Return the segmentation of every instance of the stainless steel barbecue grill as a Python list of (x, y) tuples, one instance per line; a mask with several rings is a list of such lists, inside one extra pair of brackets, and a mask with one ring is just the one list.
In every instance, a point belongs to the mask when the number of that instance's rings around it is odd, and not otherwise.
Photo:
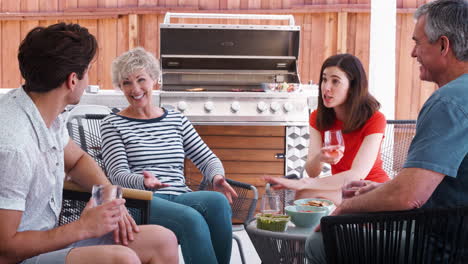
[[(297, 70), (300, 28), (294, 25), (294, 17), (289, 15), (252, 15), (167, 13), (163, 24), (160, 25), (160, 55), (162, 74), (162, 86), (160, 96), (160, 106), (176, 109), (184, 113), (194, 124), (271, 125), (306, 125), (309, 111), (308, 98), (314, 94), (278, 92), (269, 92), (269, 87), (284, 84), (300, 89), (300, 80)], [(171, 23), (171, 18), (267, 19), (286, 20), (290, 25), (236, 25), (214, 24), (185, 24)]]

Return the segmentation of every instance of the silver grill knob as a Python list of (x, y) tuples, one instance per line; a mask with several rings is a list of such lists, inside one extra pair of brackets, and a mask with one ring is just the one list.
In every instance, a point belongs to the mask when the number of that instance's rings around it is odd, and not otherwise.
[(285, 112), (289, 112), (293, 110), (293, 104), (289, 102), (286, 102), (283, 107), (284, 107)]
[(239, 111), (240, 110), (240, 106), (239, 102), (235, 101), (231, 104), (231, 109), (233, 113), (234, 111), (234, 113)]
[(213, 102), (209, 101), (204, 104), (204, 109), (205, 107), (206, 112), (210, 112), (214, 109), (214, 105)]
[(266, 109), (267, 111), (268, 106), (265, 102), (261, 101), (259, 103), (258, 101), (257, 108), (260, 113), (265, 111)]
[(273, 112), (276, 112), (281, 109), (279, 108), (281, 107), (279, 103), (275, 102), (272, 102), (270, 106), (270, 107)]
[(178, 101), (177, 107), (179, 111), (184, 112), (187, 108), (187, 103), (184, 101), (180, 101), (179, 103)]

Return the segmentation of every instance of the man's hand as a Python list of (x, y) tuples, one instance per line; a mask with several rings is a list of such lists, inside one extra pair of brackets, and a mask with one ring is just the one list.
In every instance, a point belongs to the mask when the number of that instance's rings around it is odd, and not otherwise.
[(126, 200), (122, 199), (116, 199), (98, 206), (95, 206), (95, 202), (92, 197), (84, 209), (80, 217), (79, 222), (82, 227), (82, 230), (87, 234), (85, 238), (92, 238), (101, 236), (117, 229), (121, 218), (121, 206), (123, 206)]
[(232, 196), (237, 197), (239, 197), (238, 196), (236, 192), (226, 181), (224, 177), (220, 175), (215, 175), (215, 176), (213, 179), (213, 189), (224, 194), (228, 200), (231, 205), (232, 203)]
[(161, 183), (152, 173), (147, 171), (143, 171), (144, 180), (144, 184), (146, 188), (150, 189), (155, 190), (166, 187), (167, 187), (171, 186), (169, 184)]
[(345, 186), (343, 186), (342, 191), (342, 195), (344, 199), (346, 199), (361, 195), (375, 189), (383, 184), (375, 182), (371, 181), (365, 180), (360, 180), (358, 181), (353, 181), (349, 183)]
[(138, 233), (140, 230), (138, 226), (132, 217), (129, 213), (127, 209), (123, 204), (121, 207), (122, 216), (118, 224), (118, 228), (114, 230), (114, 239), (115, 243), (119, 244), (120, 243), (123, 245), (127, 246), (129, 242), (133, 241), (134, 239), (134, 232)]
[(364, 181), (368, 183), (367, 184), (361, 187), (356, 191), (355, 196), (361, 195), (373, 190), (383, 185), (385, 183), (379, 183), (371, 181)]

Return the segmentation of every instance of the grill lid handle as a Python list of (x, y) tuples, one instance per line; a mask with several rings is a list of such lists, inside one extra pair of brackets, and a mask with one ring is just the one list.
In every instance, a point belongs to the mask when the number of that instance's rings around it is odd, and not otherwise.
[(164, 19), (164, 24), (170, 24), (170, 18), (198, 18), (221, 19), (252, 19), (259, 20), (257, 19), (268, 20), (289, 20), (289, 25), (294, 27), (295, 23), (294, 16), (292, 15), (269, 15), (247, 14), (228, 14), (206, 13), (175, 13), (167, 12)]

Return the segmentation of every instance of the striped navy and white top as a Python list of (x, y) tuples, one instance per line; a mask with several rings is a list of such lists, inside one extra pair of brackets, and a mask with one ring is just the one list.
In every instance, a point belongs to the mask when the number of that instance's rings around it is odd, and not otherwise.
[(179, 194), (192, 191), (185, 185), (184, 170), (184, 160), (187, 155), (203, 174), (205, 180), (211, 182), (214, 176), (219, 174), (224, 176), (224, 169), (221, 162), (203, 141), (187, 118), (179, 112), (164, 109), (164, 114), (160, 117), (152, 119), (137, 119), (126, 117), (116, 114), (112, 114), (104, 118), (101, 123), (102, 153), (108, 175), (112, 183), (128, 188), (145, 189), (143, 171), (151, 172), (155, 176), (163, 183), (168, 183), (170, 187), (158, 189), (157, 192), (163, 194)]

